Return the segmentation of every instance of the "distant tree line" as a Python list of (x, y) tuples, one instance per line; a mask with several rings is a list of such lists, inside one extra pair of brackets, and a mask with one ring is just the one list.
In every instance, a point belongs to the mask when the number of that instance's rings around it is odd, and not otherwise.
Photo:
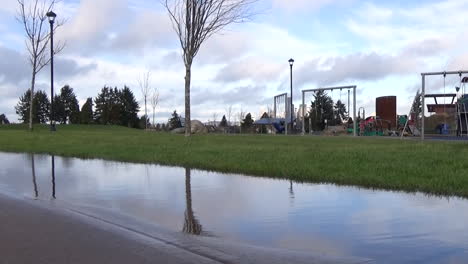
[[(52, 118), (50, 115), (50, 110), (51, 104), (49, 98), (45, 92), (40, 90), (34, 93), (33, 100), (32, 118), (33, 122), (43, 124), (49, 122), (51, 119), (60, 124), (88, 124), (119, 125), (134, 128), (144, 128), (149, 122), (148, 118), (144, 116), (139, 119), (138, 114), (140, 107), (132, 91), (126, 86), (122, 89), (107, 87), (103, 87), (95, 99), (88, 98), (80, 110), (78, 101), (73, 89), (68, 84), (61, 88), (59, 95), (54, 95)], [(19, 102), (15, 107), (16, 112), (19, 116), (19, 120), (26, 124), (29, 120), (31, 93), (29, 89), (19, 98)]]

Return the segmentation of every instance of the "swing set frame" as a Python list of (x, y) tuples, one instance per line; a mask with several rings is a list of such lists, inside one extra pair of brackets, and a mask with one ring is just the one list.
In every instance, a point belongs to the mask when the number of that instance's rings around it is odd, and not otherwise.
[[(350, 86), (344, 86), (330, 87), (311, 89), (302, 90), (302, 113), (305, 113), (306, 109), (305, 102), (305, 95), (308, 93), (314, 93), (320, 91), (326, 91), (341, 90), (345, 89), (349, 90), (353, 89), (353, 136), (357, 137), (357, 130), (356, 109), (357, 111), (356, 104), (356, 91), (357, 87), (356, 85), (352, 85)], [(302, 134), (304, 137), (305, 133), (305, 114), (302, 119)], [(350, 106), (348, 104), (348, 112)]]
[(421, 141), (425, 141), (425, 118), (426, 108), (425, 110), (426, 104), (425, 100), (426, 98), (426, 76), (440, 76), (440, 75), (444, 76), (444, 78), (448, 75), (459, 75), (460, 77), (464, 74), (468, 74), (468, 71), (446, 71), (444, 72), (431, 72), (421, 73), (422, 79), (422, 87), (421, 98), (422, 110), (421, 131)]

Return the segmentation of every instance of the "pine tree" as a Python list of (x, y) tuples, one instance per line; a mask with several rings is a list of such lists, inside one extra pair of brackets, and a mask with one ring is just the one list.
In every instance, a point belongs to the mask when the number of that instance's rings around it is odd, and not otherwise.
[(82, 107), (80, 114), (80, 123), (83, 124), (91, 124), (93, 121), (93, 109), (92, 111), (93, 103), (92, 98), (88, 98), (84, 105)]
[(342, 100), (338, 100), (335, 105), (334, 107), (335, 117), (335, 124), (340, 125), (342, 124), (342, 119), (344, 119), (345, 118), (347, 114), (347, 110), (345, 105), (340, 101)]
[(60, 100), (63, 105), (64, 115), (63, 113), (62, 120), (59, 121), (64, 124), (68, 123), (71, 124), (75, 124), (79, 123), (79, 106), (78, 101), (75, 94), (73, 90), (69, 85), (65, 85), (65, 86), (61, 88), (60, 96)]
[(251, 113), (248, 113), (242, 121), (242, 124), (241, 125), (243, 130), (248, 129), (250, 129), (252, 127), (253, 123), (254, 122), (252, 118)]
[(23, 122), (23, 123), (27, 123), (29, 119), (31, 96), (31, 92), (32, 91), (28, 90), (21, 96), (20, 95), (19, 101), (15, 107), (16, 114), (19, 116), (19, 120)]
[(323, 130), (325, 127), (325, 120), (331, 122), (334, 118), (333, 101), (330, 96), (329, 96), (323, 91), (319, 91), (314, 94), (314, 100), (311, 104), (311, 109), (309, 113), (310, 118), (312, 123), (313, 130)]
[[(33, 117), (32, 119), (33, 123), (45, 123), (49, 120), (49, 116), (50, 102), (46, 93), (40, 90), (35, 93), (33, 100)], [(29, 120), (31, 91), (27, 90), (20, 98), (18, 103), (15, 107), (16, 113), (20, 116), (19, 120), (26, 124)]]
[(224, 114), (222, 118), (222, 119), (219, 125), (221, 127), (227, 127), (228, 126), (226, 117), (225, 116)]
[(53, 107), (53, 120), (61, 124), (66, 124), (67, 117), (66, 116), (65, 110), (65, 106), (59, 94), (54, 96)]
[(105, 125), (110, 123), (111, 105), (111, 96), (112, 88), (109, 88), (105, 86), (101, 90), (101, 91), (95, 99), (95, 104), (94, 119), (96, 123), (103, 124)]
[[(125, 87), (118, 93), (120, 99), (119, 101), (121, 105), (120, 110), (121, 111), (120, 116), (120, 123), (125, 126), (135, 128), (139, 127), (140, 120), (138, 119), (139, 106), (132, 91), (127, 86), (123, 86)], [(146, 128), (145, 120), (149, 119), (145, 116), (141, 119), (142, 121)]]
[(10, 123), (6, 116), (4, 115), (6, 114), (1, 114), (0, 117), (0, 125), (6, 124), (10, 124)]
[(168, 122), (168, 126), (169, 130), (171, 130), (182, 127), (181, 121), (180, 117), (176, 111), (175, 109), (171, 117)]

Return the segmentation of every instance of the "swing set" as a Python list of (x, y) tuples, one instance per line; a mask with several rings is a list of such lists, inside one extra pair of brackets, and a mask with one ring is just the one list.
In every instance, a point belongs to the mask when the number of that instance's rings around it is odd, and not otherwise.
[[(448, 117), (452, 116), (456, 119), (457, 132), (457, 136), (468, 136), (468, 95), (465, 94), (465, 87), (468, 82), (468, 77), (463, 77), (463, 74), (468, 74), (468, 71), (452, 71), (448, 72), (435, 72), (421, 73), (422, 79), (422, 90), (421, 95), (422, 108), (421, 131), (421, 140), (425, 140), (425, 124), (426, 102), (426, 98), (433, 98), (436, 104), (427, 104), (428, 109), (426, 110), (430, 113), (442, 114), (444, 117), (444, 123), (439, 125), (438, 125), (442, 134), (448, 134), (447, 119)], [(426, 76), (443, 76), (443, 84), (444, 94), (426, 94)], [(447, 75), (459, 75), (460, 79), (460, 85), (456, 87), (456, 93), (446, 93), (446, 83)], [(436, 98), (443, 98), (443, 104), (439, 104)], [(450, 98), (451, 102), (449, 105), (446, 101), (447, 98)], [(461, 96), (457, 95), (462, 89)]]
[[(333, 93), (334, 90), (340, 90), (340, 100), (341, 102), (341, 98), (342, 90), (348, 90), (348, 121), (349, 119), (350, 97), (351, 89), (353, 92), (353, 135), (357, 137), (357, 132), (356, 111), (357, 111), (356, 106), (356, 92), (357, 86), (355, 85), (351, 85), (353, 86), (343, 86), (331, 87), (312, 89), (302, 90), (302, 113), (306, 113), (305, 97), (307, 93), (315, 93), (321, 91), (330, 91)], [(303, 117), (302, 120), (302, 135), (305, 135), (306, 130), (305, 129), (305, 117)], [(334, 114), (339, 114), (334, 111)]]

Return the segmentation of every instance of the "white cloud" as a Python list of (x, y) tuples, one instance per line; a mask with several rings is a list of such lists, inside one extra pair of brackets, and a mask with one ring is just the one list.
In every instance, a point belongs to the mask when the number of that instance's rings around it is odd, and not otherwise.
[(273, 3), (273, 7), (278, 8), (284, 9), (289, 11), (300, 10), (317, 10), (327, 5), (329, 5), (333, 3), (338, 3), (349, 2), (352, 0), (273, 0), (272, 3)]
[(279, 64), (278, 62), (272, 61), (266, 58), (262, 58), (257, 56), (248, 56), (235, 61), (233, 63), (229, 64), (222, 68), (221, 68), (215, 78), (216, 81), (225, 82), (238, 82), (244, 80), (250, 80), (256, 83), (269, 82), (276, 81), (279, 76), (284, 69), (283, 65)]

